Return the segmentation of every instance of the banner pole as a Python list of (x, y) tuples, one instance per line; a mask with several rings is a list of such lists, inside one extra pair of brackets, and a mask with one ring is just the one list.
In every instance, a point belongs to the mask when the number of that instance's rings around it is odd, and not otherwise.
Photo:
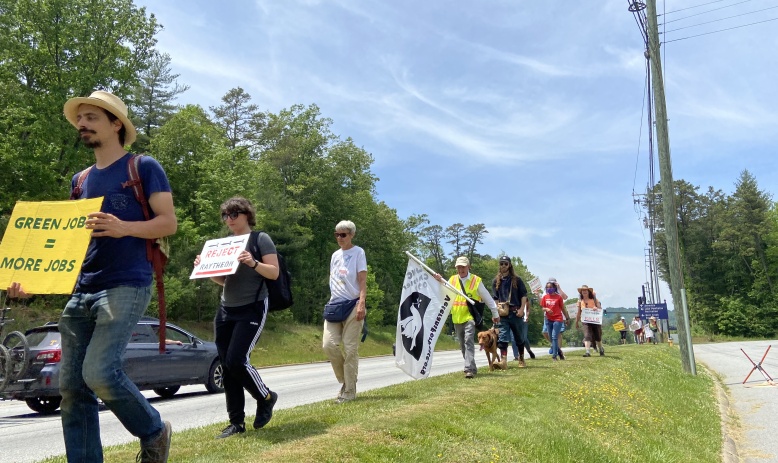
[[(459, 289), (451, 285), (444, 277), (441, 281), (445, 286), (459, 295), (463, 297), (471, 304), (475, 304), (475, 301), (470, 298)], [(412, 255), (409, 251), (405, 251), (408, 257), (415, 261), (417, 263), (426, 271), (432, 275), (438, 273), (433, 270), (416, 257)]]

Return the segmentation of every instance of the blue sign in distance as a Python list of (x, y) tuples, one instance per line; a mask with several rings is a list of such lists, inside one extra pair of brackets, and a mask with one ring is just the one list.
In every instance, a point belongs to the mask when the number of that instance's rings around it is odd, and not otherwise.
[(647, 319), (653, 316), (661, 320), (668, 320), (668, 312), (666, 303), (660, 303), (658, 304), (643, 304), (638, 306), (639, 317), (642, 319)]

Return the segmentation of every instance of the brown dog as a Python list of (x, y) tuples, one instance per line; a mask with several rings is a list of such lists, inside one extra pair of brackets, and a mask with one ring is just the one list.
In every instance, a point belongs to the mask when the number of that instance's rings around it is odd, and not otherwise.
[(487, 359), (489, 366), (489, 370), (492, 371), (496, 368), (503, 369), (500, 356), (497, 347), (499, 332), (498, 328), (493, 327), (488, 330), (479, 332), (478, 335), (478, 341), (480, 346), (486, 353)]

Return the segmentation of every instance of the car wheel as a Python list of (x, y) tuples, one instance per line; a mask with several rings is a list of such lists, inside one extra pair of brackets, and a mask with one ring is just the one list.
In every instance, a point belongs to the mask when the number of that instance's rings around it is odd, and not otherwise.
[(24, 399), (29, 408), (36, 412), (43, 414), (50, 414), (55, 412), (60, 406), (62, 398), (60, 397), (36, 397), (32, 398)]
[(215, 359), (210, 368), (209, 373), (208, 380), (205, 385), (208, 392), (213, 393), (219, 393), (224, 392), (223, 375), (223, 368), (219, 360)]
[(158, 395), (163, 398), (169, 398), (173, 397), (180, 388), (180, 386), (169, 386), (171, 387), (154, 388), (153, 391)]

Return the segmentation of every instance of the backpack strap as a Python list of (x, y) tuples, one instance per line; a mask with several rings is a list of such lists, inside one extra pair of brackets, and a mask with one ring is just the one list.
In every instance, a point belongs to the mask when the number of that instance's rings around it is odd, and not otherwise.
[[(263, 231), (251, 231), (249, 239), (249, 251), (253, 257), (261, 262), (261, 248), (259, 245), (259, 239)], [(266, 278), (260, 274), (261, 282), (257, 290), (255, 298), (255, 303), (259, 301), (259, 296), (264, 286), (266, 286)]]
[(71, 192), (70, 199), (75, 200), (80, 199), (80, 197), (83, 193), (83, 189), (82, 187), (89, 173), (94, 166), (93, 165), (81, 171), (78, 176), (76, 183), (76, 185)]
[[(147, 260), (151, 262), (154, 270), (158, 297), (159, 313), (159, 350), (160, 354), (164, 353), (166, 349), (165, 345), (166, 333), (166, 310), (163, 275), (166, 258), (163, 254), (159, 244), (155, 239), (145, 239)], [(139, 172), (139, 165), (141, 160), (144, 155), (140, 154), (134, 154), (129, 157), (127, 164), (128, 174), (128, 181), (121, 184), (123, 188), (130, 187), (143, 212), (146, 221), (151, 220), (151, 212), (149, 203), (144, 191)]]

